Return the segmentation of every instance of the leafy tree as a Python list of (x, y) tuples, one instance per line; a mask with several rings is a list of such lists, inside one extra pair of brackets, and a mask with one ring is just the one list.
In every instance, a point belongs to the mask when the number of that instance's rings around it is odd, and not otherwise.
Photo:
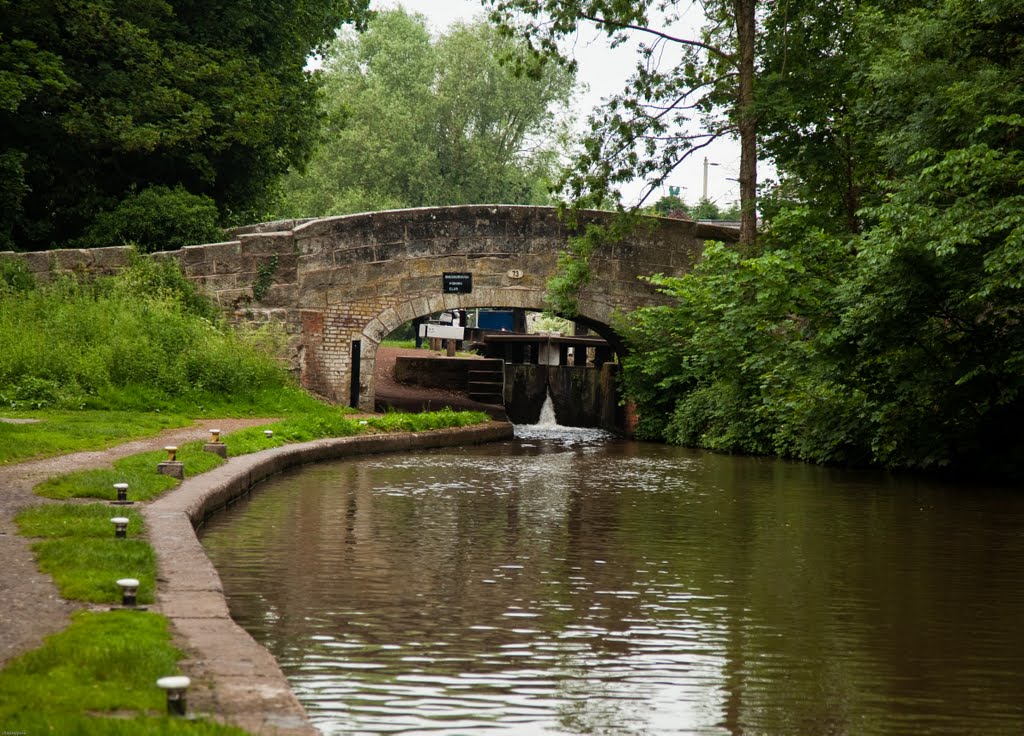
[(889, 464), (931, 467), (983, 459), (989, 467), (1015, 466), (1020, 473), (1021, 441), (1014, 425), (1024, 405), (1024, 337), (1021, 295), (1024, 281), (1024, 119), (1018, 111), (1024, 110), (1024, 18), (1017, 3), (1007, 0), (944, 0), (927, 7), (911, 8), (890, 17), (870, 8), (862, 17), (870, 58), (867, 93), (860, 99), (860, 115), (877, 133), (878, 155), (892, 172), (879, 204), (864, 211), (868, 226), (860, 240), (857, 276), (842, 286), (845, 302), (841, 328), (834, 337), (829, 356), (849, 366), (848, 383), (870, 394), (876, 421), (871, 443), (876, 457)]
[(0, 245), (30, 249), (62, 244), (80, 235), (100, 212), (110, 211), (126, 196), (150, 186), (183, 187), (193, 194), (213, 198), (225, 219), (245, 217), (258, 205), (273, 180), (308, 154), (316, 124), (316, 76), (304, 71), (308, 55), (330, 38), (340, 23), (362, 17), (368, 0), (292, 0), (276, 3), (133, 0), (85, 0), (73, 4), (59, 0), (4, 0), (0, 21), (0, 166), (4, 175), (0, 196), (5, 205), (0, 223)]
[(864, 70), (871, 62), (865, 48), (866, 35), (859, 31), (858, 13), (865, 4), (862, 0), (788, 0), (762, 15), (762, 30), (758, 37), (758, 118), (763, 152), (772, 158), (784, 181), (773, 197), (762, 197), (762, 213), (768, 218), (783, 202), (771, 200), (787, 199), (809, 204), (816, 226), (835, 232), (858, 232), (862, 226), (858, 211), (877, 196), (879, 162), (874, 154), (874, 142), (870, 128), (862, 124), (857, 113), (857, 104), (864, 90)]
[[(756, 0), (709, 0), (703, 4), (707, 22), (698, 37), (687, 37), (674, 30), (690, 3), (645, 1), (628, 3), (592, 0), (570, 3), (554, 3), (543, 0), (491, 0), (492, 16), (509, 34), (524, 37), (542, 59), (552, 58), (573, 65), (563, 55), (559, 42), (591, 23), (618, 45), (633, 31), (646, 39), (640, 46), (637, 68), (622, 92), (590, 116), (591, 131), (564, 182), (564, 189), (577, 205), (600, 206), (609, 201), (619, 204), (616, 186), (640, 177), (648, 183), (647, 195), (658, 189), (682, 161), (718, 137), (736, 135), (741, 143), (740, 186), (742, 209), (741, 240), (749, 246), (756, 238), (757, 118), (754, 94)], [(690, 126), (695, 117), (701, 123), (703, 132), (693, 133)], [(663, 67), (661, 59), (673, 59)]]
[(484, 23), (456, 25), (436, 41), (431, 39), (423, 17), (396, 10), (378, 13), (363, 34), (343, 33), (326, 53), (326, 137), (305, 170), (291, 175), (285, 183), (281, 214), (300, 215), (334, 214), (399, 207), (489, 202), (540, 203), (548, 201), (547, 188), (559, 162), (560, 124), (555, 108), (568, 104), (574, 74), (553, 65), (534, 78), (517, 78), (512, 67), (502, 64), (502, 58), (519, 53), (515, 44)]
[(839, 410), (841, 392), (829, 367), (817, 361), (815, 342), (837, 324), (835, 278), (851, 268), (851, 251), (845, 242), (809, 225), (810, 214), (803, 208), (779, 216), (762, 236), (764, 252), (750, 257), (719, 244), (710, 244), (693, 272), (681, 278), (654, 276), (651, 281), (674, 300), (674, 305), (637, 310), (620, 326), (634, 351), (624, 361), (627, 393), (637, 402), (641, 418), (639, 436), (731, 452), (790, 454), (817, 460), (865, 460), (860, 447), (836, 431), (836, 424), (856, 435), (855, 428)]
[(190, 194), (180, 186), (173, 189), (160, 186), (154, 186), (124, 198), (112, 211), (99, 213), (81, 239), (84, 246), (98, 246), (132, 244), (144, 253), (163, 250), (175, 250), (188, 245), (216, 242), (224, 239), (224, 232), (217, 226), (218, 214), (215, 203), (208, 197)]
[(670, 194), (662, 197), (651, 206), (650, 213), (665, 217), (684, 217), (689, 218), (689, 207), (685, 201), (678, 196), (679, 191), (679, 187), (670, 187)]
[(695, 207), (691, 208), (691, 214), (693, 218), (699, 220), (722, 221), (736, 221), (740, 220), (740, 209), (738, 205), (734, 204), (724, 209), (720, 207), (714, 202), (706, 198), (702, 198)]
[(661, 198), (650, 207), (646, 209), (644, 213), (667, 217), (677, 217), (681, 216), (695, 220), (724, 221), (740, 221), (740, 209), (737, 203), (723, 209), (711, 200), (702, 198), (695, 206), (691, 206), (678, 196), (678, 187), (670, 187), (670, 191), (675, 191)]
[[(627, 384), (642, 406), (646, 434), (727, 451), (782, 453), (811, 460), (918, 468), (958, 467), (1016, 476), (1024, 475), (1024, 446), (1014, 425), (1024, 406), (1024, 316), (1020, 298), (1024, 280), (1024, 118), (1016, 111), (1024, 109), (1024, 18), (1011, 0), (864, 1), (856, 8), (825, 3), (822, 9), (842, 9), (842, 21), (831, 26), (854, 59), (835, 64), (832, 74), (799, 70), (798, 59), (830, 34), (817, 35), (789, 59), (794, 77), (829, 79), (835, 84), (819, 98), (765, 116), (767, 130), (781, 130), (784, 115), (795, 115), (794, 145), (776, 140), (792, 200), (772, 217), (759, 254), (741, 254), (713, 246), (694, 273), (680, 280), (655, 280), (677, 303), (673, 307), (642, 311), (633, 318), (632, 344), (647, 353), (627, 360)], [(849, 159), (836, 170), (826, 165), (827, 154), (848, 144)], [(884, 175), (868, 178), (869, 163)], [(809, 9), (794, 0), (788, 10)], [(784, 24), (775, 26), (791, 34), (796, 27)], [(847, 217), (856, 202), (855, 223)]]

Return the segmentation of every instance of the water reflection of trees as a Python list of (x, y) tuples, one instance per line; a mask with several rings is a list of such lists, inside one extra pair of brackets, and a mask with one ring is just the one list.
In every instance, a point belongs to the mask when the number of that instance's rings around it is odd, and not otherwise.
[[(986, 697), (963, 703), (962, 688), (979, 686), (963, 668), (1023, 655), (1024, 641), (1015, 623), (1024, 611), (1021, 590), (1024, 549), (1006, 518), (1021, 520), (1021, 504), (981, 505), (963, 520), (964, 502), (936, 488), (913, 493), (878, 479), (785, 463), (693, 454), (661, 447), (621, 444), (602, 454), (580, 451), (538, 454), (528, 460), (477, 450), (474, 462), (436, 452), (414, 462), (374, 459), (303, 471), (258, 497), (259, 515), (249, 512), (232, 523), (230, 556), (263, 560), (244, 573), (259, 594), (232, 592), (232, 612), (285, 659), (309, 653), (314, 630), (362, 649), (332, 650), (330, 656), (387, 665), (374, 678), (418, 671), (454, 676), (498, 675), (536, 667), (554, 682), (562, 728), (582, 730), (585, 723), (656, 723), (660, 713), (686, 713), (695, 725), (727, 733), (883, 733), (893, 701), (920, 711), (924, 723), (943, 717), (944, 697), (985, 722), (1004, 723), (1024, 677), (1010, 666), (983, 681)], [(434, 662), (410, 663), (400, 658), (411, 650)], [(508, 655), (518, 647), (530, 653), (524, 662)], [(978, 529), (987, 529), (991, 544), (978, 544)], [(284, 547), (296, 554), (265, 553)]]

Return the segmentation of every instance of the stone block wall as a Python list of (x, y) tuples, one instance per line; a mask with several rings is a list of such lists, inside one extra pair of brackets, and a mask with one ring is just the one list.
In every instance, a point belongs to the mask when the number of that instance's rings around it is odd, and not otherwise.
[[(306, 388), (343, 403), (351, 402), (352, 342), (360, 341), (359, 406), (372, 410), (374, 360), (378, 342), (407, 320), (449, 309), (483, 307), (515, 307), (543, 310), (547, 279), (555, 272), (557, 256), (571, 234), (552, 208), (497, 205), (473, 205), (403, 210), (261, 224), (234, 230), (232, 241), (188, 247), (156, 256), (177, 259), (184, 273), (237, 323), (280, 323), (291, 337), (290, 364)], [(580, 318), (614, 344), (618, 342), (611, 325), (614, 315), (665, 300), (639, 276), (659, 273), (678, 276), (690, 270), (700, 257), (704, 237), (736, 239), (729, 230), (682, 220), (652, 218), (652, 224), (626, 240), (599, 248), (591, 260), (592, 280), (580, 295)], [(22, 259), (40, 281), (64, 273), (87, 275), (113, 273), (129, 263), (128, 247), (0, 255)], [(442, 274), (446, 272), (472, 273), (472, 293), (443, 294)], [(581, 225), (608, 220), (608, 213), (590, 212), (581, 216)]]

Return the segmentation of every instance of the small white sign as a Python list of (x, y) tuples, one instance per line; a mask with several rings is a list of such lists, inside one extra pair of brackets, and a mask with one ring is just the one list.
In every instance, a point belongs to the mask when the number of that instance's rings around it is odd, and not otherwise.
[(465, 331), (463, 327), (458, 327), (447, 325), (425, 324), (420, 324), (420, 337), (427, 338), (433, 338), (463, 340), (465, 339)]
[(523, 278), (524, 274), (523, 270), (517, 269), (511, 269), (506, 272), (509, 279), (519, 279)]

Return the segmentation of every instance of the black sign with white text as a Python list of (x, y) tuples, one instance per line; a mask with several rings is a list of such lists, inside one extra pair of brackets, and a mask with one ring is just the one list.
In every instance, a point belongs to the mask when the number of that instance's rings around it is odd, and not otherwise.
[(442, 289), (443, 293), (453, 293), (467, 294), (472, 292), (472, 274), (468, 272), (447, 272), (442, 274), (443, 278)]

